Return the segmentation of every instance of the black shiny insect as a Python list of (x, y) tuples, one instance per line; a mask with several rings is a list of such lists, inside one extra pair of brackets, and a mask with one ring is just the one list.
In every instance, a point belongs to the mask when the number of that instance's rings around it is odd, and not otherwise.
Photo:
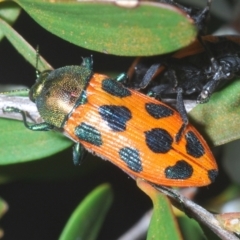
[(209, 13), (211, 0), (207, 0), (207, 6), (202, 10), (186, 7), (177, 3), (173, 0), (158, 0), (164, 3), (170, 4), (179, 8), (186, 14), (193, 19), (198, 29), (198, 36), (195, 42), (189, 46), (175, 53), (164, 56), (160, 56), (160, 58), (142, 59), (133, 65), (129, 72), (132, 80), (127, 83), (127, 86), (133, 88), (160, 99), (172, 97), (177, 99), (177, 108), (187, 125), (187, 117), (183, 102), (183, 99), (190, 99), (197, 100), (197, 103), (204, 103), (208, 101), (213, 93), (230, 80), (240, 75), (240, 36), (211, 36), (213, 35), (204, 36), (206, 29), (206, 23), (209, 17)]
[[(158, 63), (149, 65), (141, 63), (135, 66), (135, 72), (130, 84), (133, 89), (138, 89), (156, 97), (157, 98), (166, 98), (175, 95), (180, 95), (187, 96), (191, 99), (197, 99), (198, 104), (207, 102), (213, 93), (227, 82), (235, 77), (240, 76), (240, 36), (207, 36), (201, 37), (201, 43), (199, 40), (171, 56), (162, 57)], [(158, 75), (158, 76), (153, 79), (154, 75)], [(142, 79), (140, 82), (136, 79)]]

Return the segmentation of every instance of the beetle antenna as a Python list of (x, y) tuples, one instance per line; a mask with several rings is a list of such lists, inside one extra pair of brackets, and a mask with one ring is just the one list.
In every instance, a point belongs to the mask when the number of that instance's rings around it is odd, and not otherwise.
[(40, 78), (39, 77), (40, 73), (39, 75), (38, 65), (40, 56), (39, 51), (39, 45), (37, 45), (36, 50), (36, 67), (35, 65), (36, 78)]

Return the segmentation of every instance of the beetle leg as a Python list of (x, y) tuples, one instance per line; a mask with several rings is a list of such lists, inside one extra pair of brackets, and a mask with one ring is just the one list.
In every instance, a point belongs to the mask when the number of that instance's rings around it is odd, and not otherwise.
[(212, 80), (208, 82), (208, 83), (204, 85), (202, 90), (200, 94), (197, 99), (197, 103), (206, 103), (209, 99), (214, 91), (215, 91), (222, 79), (217, 79), (219, 80), (213, 79)]
[(166, 92), (167, 92), (170, 87), (169, 84), (160, 84), (162, 85), (158, 85), (151, 88), (149, 90), (147, 93), (148, 96), (153, 97), (159, 99), (161, 99), (162, 94)]
[(206, 52), (209, 56), (210, 61), (210, 65), (209, 72), (213, 75), (211, 80), (210, 80), (204, 85), (200, 94), (197, 99), (197, 103), (203, 103), (207, 102), (214, 91), (215, 91), (221, 80), (226, 79), (227, 76), (226, 75), (223, 71), (223, 69), (221, 65), (213, 55), (207, 44), (199, 37), (198, 39), (203, 47), (205, 48)]
[(81, 165), (87, 153), (82, 145), (78, 142), (74, 144), (73, 147), (73, 162), (75, 166), (77, 166)]
[(175, 141), (177, 142), (181, 139), (182, 135), (185, 130), (187, 126), (189, 121), (188, 122), (188, 118), (185, 106), (184, 107), (183, 95), (182, 97), (183, 89), (181, 88), (177, 88), (177, 100), (176, 107), (180, 115), (183, 122), (183, 123), (176, 136), (175, 137)]
[(53, 129), (54, 127), (54, 126), (48, 123), (44, 122), (38, 124), (34, 124), (30, 125), (28, 124), (26, 118), (27, 120), (26, 112), (17, 108), (13, 107), (5, 107), (7, 108), (3, 109), (3, 112), (10, 112), (19, 113), (21, 114), (23, 118), (23, 122), (26, 128), (30, 129), (28, 130), (37, 131), (48, 131)]
[(211, 4), (212, 0), (208, 0), (205, 8), (199, 12), (191, 16), (193, 18), (198, 29), (198, 35), (205, 35), (207, 31), (207, 24), (206, 24), (209, 19), (210, 13)]
[(119, 75), (114, 79), (117, 81), (123, 84), (126, 84), (128, 80), (128, 75), (125, 73), (123, 73)]
[(168, 78), (170, 83), (174, 89), (178, 86), (178, 79), (176, 73), (176, 71), (174, 69), (170, 68), (169, 67), (168, 74)]
[(139, 89), (143, 89), (147, 87), (150, 83), (154, 76), (157, 72), (159, 68), (162, 65), (159, 63), (155, 64), (153, 64), (147, 71), (143, 78), (143, 79), (139, 85)]
[(207, 102), (212, 94), (217, 88), (221, 81), (225, 80), (229, 78), (228, 72), (224, 72), (223, 67), (222, 65), (218, 65), (217, 61), (215, 59), (211, 59), (214, 74), (211, 80), (206, 83), (203, 87), (201, 92), (197, 99), (197, 103), (203, 103)]

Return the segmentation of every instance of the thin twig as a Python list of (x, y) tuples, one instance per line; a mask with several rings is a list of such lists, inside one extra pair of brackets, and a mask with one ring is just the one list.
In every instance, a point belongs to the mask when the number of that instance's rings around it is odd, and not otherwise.
[(180, 202), (184, 209), (186, 209), (188, 213), (190, 213), (191, 217), (195, 219), (205, 225), (210, 229), (218, 236), (223, 240), (240, 240), (233, 233), (226, 230), (221, 227), (218, 221), (215, 217), (215, 216), (199, 205), (188, 199), (179, 194), (178, 192), (170, 188), (164, 187), (158, 187), (154, 185), (152, 185), (154, 188), (168, 196), (175, 201)]
[(21, 114), (17, 113), (15, 113), (3, 112), (4, 108), (9, 107), (15, 107), (27, 112), (29, 116), (28, 119), (29, 122), (36, 123), (42, 122), (42, 120), (39, 114), (36, 106), (35, 103), (31, 102), (29, 98), (28, 97), (10, 96), (4, 95), (0, 95), (0, 118), (6, 118), (10, 119), (21, 120), (22, 122), (22, 118)]

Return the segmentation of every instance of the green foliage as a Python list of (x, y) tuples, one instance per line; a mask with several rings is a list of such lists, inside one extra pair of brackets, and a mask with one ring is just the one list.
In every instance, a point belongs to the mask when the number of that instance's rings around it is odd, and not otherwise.
[(128, 9), (119, 7), (109, 2), (101, 3), (81, 1), (68, 3), (61, 1), (55, 4), (45, 1), (33, 1), (19, 0), (18, 3), (32, 18), (47, 30), (68, 41), (82, 47), (104, 53), (125, 56), (148, 56), (160, 54), (173, 51), (189, 44), (195, 37), (196, 33), (191, 20), (175, 9), (170, 9), (161, 4), (145, 3), (136, 8)]
[(0, 138), (0, 145), (5, 147), (0, 147), (0, 164), (3, 165), (8, 164), (19, 163), (29, 161), (38, 160), (48, 156), (50, 156), (72, 145), (72, 142), (65, 137), (59, 134), (52, 132), (37, 132), (26, 130), (22, 122), (19, 122), (11, 120), (1, 119), (0, 124), (1, 134), (4, 135), (4, 138)]

